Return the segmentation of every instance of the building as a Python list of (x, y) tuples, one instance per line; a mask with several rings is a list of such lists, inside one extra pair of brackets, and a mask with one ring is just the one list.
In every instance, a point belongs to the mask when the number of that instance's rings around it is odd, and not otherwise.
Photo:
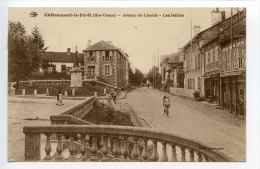
[[(212, 26), (198, 33), (183, 47), (184, 61), (184, 72), (185, 76), (184, 81), (184, 90), (173, 90), (180, 95), (191, 96), (196, 91), (200, 93), (200, 97), (204, 97), (209, 101), (217, 104), (226, 109), (230, 110), (231, 113), (238, 115), (244, 115), (245, 109), (245, 78), (246, 66), (245, 62), (246, 58), (246, 10), (242, 9), (234, 11), (231, 8), (231, 16), (225, 19), (225, 13), (217, 9), (212, 11)], [(164, 78), (162, 82), (166, 85), (167, 77), (172, 75), (166, 75), (165, 72), (168, 72), (167, 64), (168, 60), (166, 59), (162, 65), (162, 74)]]
[(201, 48), (201, 44), (202, 40), (200, 39), (200, 35), (202, 34), (199, 33), (189, 42), (185, 45), (183, 49), (184, 55), (184, 72), (185, 76), (184, 81), (184, 87), (188, 93), (191, 93), (188, 95), (191, 95), (196, 91), (200, 93), (200, 97), (204, 95), (204, 84), (201, 77), (202, 77), (202, 65)]
[(232, 113), (236, 115), (240, 115), (245, 116), (245, 105), (246, 95), (245, 91), (246, 57), (246, 10), (244, 9), (234, 15), (223, 22), (221, 30), (220, 39), (222, 60), (221, 63), (221, 68), (222, 70), (220, 74), (220, 84), (221, 89), (220, 98), (220, 103), (223, 107), (228, 109)]
[(179, 88), (183, 88), (184, 86), (184, 78), (183, 63), (184, 59), (183, 52), (181, 51), (179, 52), (167, 55), (162, 56), (161, 58), (163, 58), (160, 64), (162, 77), (162, 83), (163, 87), (165, 90), (169, 90), (170, 87)]
[(128, 84), (128, 72), (129, 66), (128, 55), (119, 48), (113, 45), (112, 42), (108, 41), (100, 41), (90, 46), (85, 50), (84, 51), (84, 71), (83, 75), (85, 80), (97, 79), (108, 83), (120, 88), (126, 87)]
[(50, 73), (55, 71), (58, 72), (64, 72), (68, 74), (70, 74), (70, 71), (76, 62), (80, 65), (83, 65), (83, 54), (76, 51), (74, 53), (70, 50), (72, 49), (68, 47), (66, 52), (62, 52), (46, 51), (44, 54), (44, 62), (48, 64), (47, 70), (44, 70)]

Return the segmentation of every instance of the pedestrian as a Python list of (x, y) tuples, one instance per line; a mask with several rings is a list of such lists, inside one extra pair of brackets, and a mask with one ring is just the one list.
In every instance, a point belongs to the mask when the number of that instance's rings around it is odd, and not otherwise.
[(169, 116), (169, 112), (170, 104), (170, 100), (168, 96), (164, 96), (163, 99), (163, 110), (164, 108), (163, 114), (165, 114), (168, 118)]
[(114, 89), (111, 93), (112, 101), (113, 99), (114, 104), (116, 104), (116, 93)]
[(108, 95), (107, 94), (107, 88), (105, 86), (104, 91), (104, 96)]
[(63, 102), (62, 93), (60, 89), (57, 95), (57, 101), (56, 105), (62, 106), (63, 104)]

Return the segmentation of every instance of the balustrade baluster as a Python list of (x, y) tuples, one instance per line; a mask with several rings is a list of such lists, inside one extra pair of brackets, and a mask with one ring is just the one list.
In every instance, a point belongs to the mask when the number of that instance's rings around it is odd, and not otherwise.
[(81, 139), (80, 143), (81, 141), (80, 150), (80, 157), (83, 162), (85, 155), (86, 151), (85, 146), (86, 146), (85, 139), (86, 135), (84, 134), (83, 133)]
[(183, 147), (180, 147), (181, 151), (181, 161), (184, 162), (185, 162), (185, 158), (186, 152), (185, 151), (185, 147), (181, 146)]
[(97, 136), (93, 135), (92, 137), (91, 135), (91, 145), (90, 152), (91, 152), (90, 156), (90, 160), (92, 161), (96, 161), (98, 159), (97, 156), (98, 147), (97, 144)]
[(138, 151), (138, 146), (137, 148), (138, 144), (137, 143), (138, 139), (139, 138), (135, 137), (133, 139), (134, 144), (133, 142), (133, 149), (131, 153), (131, 157), (133, 160), (137, 160), (138, 158), (138, 154), (139, 156)]
[(46, 134), (46, 140), (45, 151), (46, 155), (44, 159), (45, 160), (51, 160), (51, 154), (50, 156), (51, 152), (51, 147), (50, 138), (50, 134)]
[(207, 155), (203, 156), (205, 157), (205, 161), (208, 162), (210, 161)]
[(151, 159), (151, 160), (156, 161), (158, 161), (159, 155), (158, 156), (157, 144), (157, 140), (152, 140), (153, 144), (153, 153)]
[(109, 157), (113, 157), (112, 152), (112, 144), (111, 137), (109, 134), (107, 137), (107, 142), (108, 148), (107, 146), (108, 150), (107, 155)]
[(131, 143), (128, 137), (126, 140), (126, 145), (127, 157), (125, 158), (130, 159), (131, 159), (131, 155), (132, 149), (133, 148), (132, 145), (133, 145), (132, 142)]
[(58, 142), (57, 145), (56, 149), (55, 160), (63, 160), (62, 153), (63, 149), (62, 142), (62, 134), (58, 134), (57, 137)]
[(127, 154), (126, 147), (126, 140), (124, 139), (127, 139), (123, 136), (121, 136), (120, 139), (120, 143), (119, 148), (120, 146), (121, 159), (125, 159)]
[(148, 159), (147, 149), (148, 139), (146, 138), (144, 138), (144, 144), (141, 157), (142, 157), (142, 160), (145, 161)]
[(68, 147), (69, 149), (70, 155), (69, 160), (75, 160), (76, 158), (76, 146), (74, 141), (74, 137), (72, 136), (70, 136), (70, 142)]
[(107, 161), (111, 160), (110, 154), (111, 155), (110, 153), (109, 155), (109, 141), (108, 136), (102, 136), (101, 142), (102, 140), (102, 146), (101, 151), (103, 154), (102, 161)]
[(201, 162), (203, 161), (202, 156), (203, 155), (199, 152), (197, 152), (198, 157), (198, 161)]
[(118, 137), (116, 137), (118, 136), (114, 137), (113, 142), (113, 154), (115, 158), (116, 156), (115, 160), (120, 160), (117, 158), (120, 158), (120, 152), (121, 154), (120, 149), (120, 141)]
[(105, 155), (107, 155), (108, 151), (108, 145), (107, 140), (107, 136), (101, 136), (101, 152)]
[(170, 160), (176, 162), (177, 160), (176, 146), (175, 144), (170, 145), (172, 146), (172, 160)]
[(195, 158), (194, 157), (194, 150), (192, 149), (189, 150), (190, 157), (190, 161), (193, 162), (194, 162)]
[(78, 159), (82, 158), (81, 157), (81, 147), (83, 146), (82, 143), (82, 136), (79, 132), (76, 136), (76, 140), (77, 138), (76, 142), (75, 146), (76, 144), (75, 148), (76, 146), (76, 156), (74, 156)]
[(85, 135), (84, 140), (84, 151), (83, 149), (84, 153), (84, 156), (82, 160), (84, 161), (88, 161), (89, 159), (90, 148), (89, 143), (90, 140), (89, 135)]
[(161, 141), (162, 145), (162, 156), (160, 160), (161, 161), (163, 162), (168, 161), (167, 152), (166, 150), (167, 146), (166, 148), (167, 144), (164, 140), (162, 143)]

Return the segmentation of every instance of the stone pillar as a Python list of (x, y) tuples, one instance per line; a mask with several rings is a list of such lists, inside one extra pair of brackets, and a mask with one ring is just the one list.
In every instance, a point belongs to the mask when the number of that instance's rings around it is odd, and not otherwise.
[(49, 96), (49, 90), (50, 89), (46, 88), (46, 95)]
[(94, 97), (97, 97), (98, 95), (96, 91), (94, 93)]
[(25, 133), (25, 149), (24, 156), (26, 161), (35, 161), (40, 160), (40, 134), (38, 133), (34, 134), (36, 133)]
[(68, 95), (68, 91), (66, 89), (64, 92), (64, 96), (67, 97)]
[(37, 89), (34, 89), (34, 94), (36, 97), (37, 93)]
[(74, 88), (72, 88), (72, 96), (75, 96), (76, 89)]
[(26, 94), (26, 89), (22, 89), (22, 95), (25, 96)]

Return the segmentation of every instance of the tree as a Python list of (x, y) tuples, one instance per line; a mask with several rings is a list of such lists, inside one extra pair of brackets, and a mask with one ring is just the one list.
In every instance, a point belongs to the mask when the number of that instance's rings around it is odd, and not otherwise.
[(159, 68), (157, 66), (153, 66), (149, 71), (146, 77), (146, 80), (149, 80), (153, 86), (157, 88), (161, 88), (161, 82), (162, 78), (160, 73), (159, 72)]
[(41, 55), (46, 49), (44, 46), (44, 41), (37, 27), (34, 27), (32, 31), (31, 35), (26, 35), (26, 31), (24, 26), (19, 22), (9, 22), (8, 39), (8, 81), (17, 81), (17, 85), (20, 80), (25, 80), (31, 77), (33, 71), (38, 71), (42, 61), (41, 56)]
[(19, 22), (13, 23), (15, 22), (9, 22), (8, 39), (8, 75), (9, 73), (8, 80), (11, 81), (17, 81), (26, 79), (29, 77), (31, 70), (31, 61), (28, 54), (27, 42), (27, 38), (25, 29), (23, 25)]
[(144, 75), (139, 69), (135, 69), (135, 71), (134, 73), (130, 67), (129, 72), (129, 78), (130, 84), (136, 86), (140, 86), (144, 80)]
[(32, 60), (32, 71), (33, 71), (37, 72), (42, 63), (42, 55), (46, 50), (47, 49), (44, 44), (44, 41), (41, 34), (40, 34), (39, 30), (37, 26), (35, 26), (32, 31), (30, 37), (29, 35), (28, 42), (29, 54)]

